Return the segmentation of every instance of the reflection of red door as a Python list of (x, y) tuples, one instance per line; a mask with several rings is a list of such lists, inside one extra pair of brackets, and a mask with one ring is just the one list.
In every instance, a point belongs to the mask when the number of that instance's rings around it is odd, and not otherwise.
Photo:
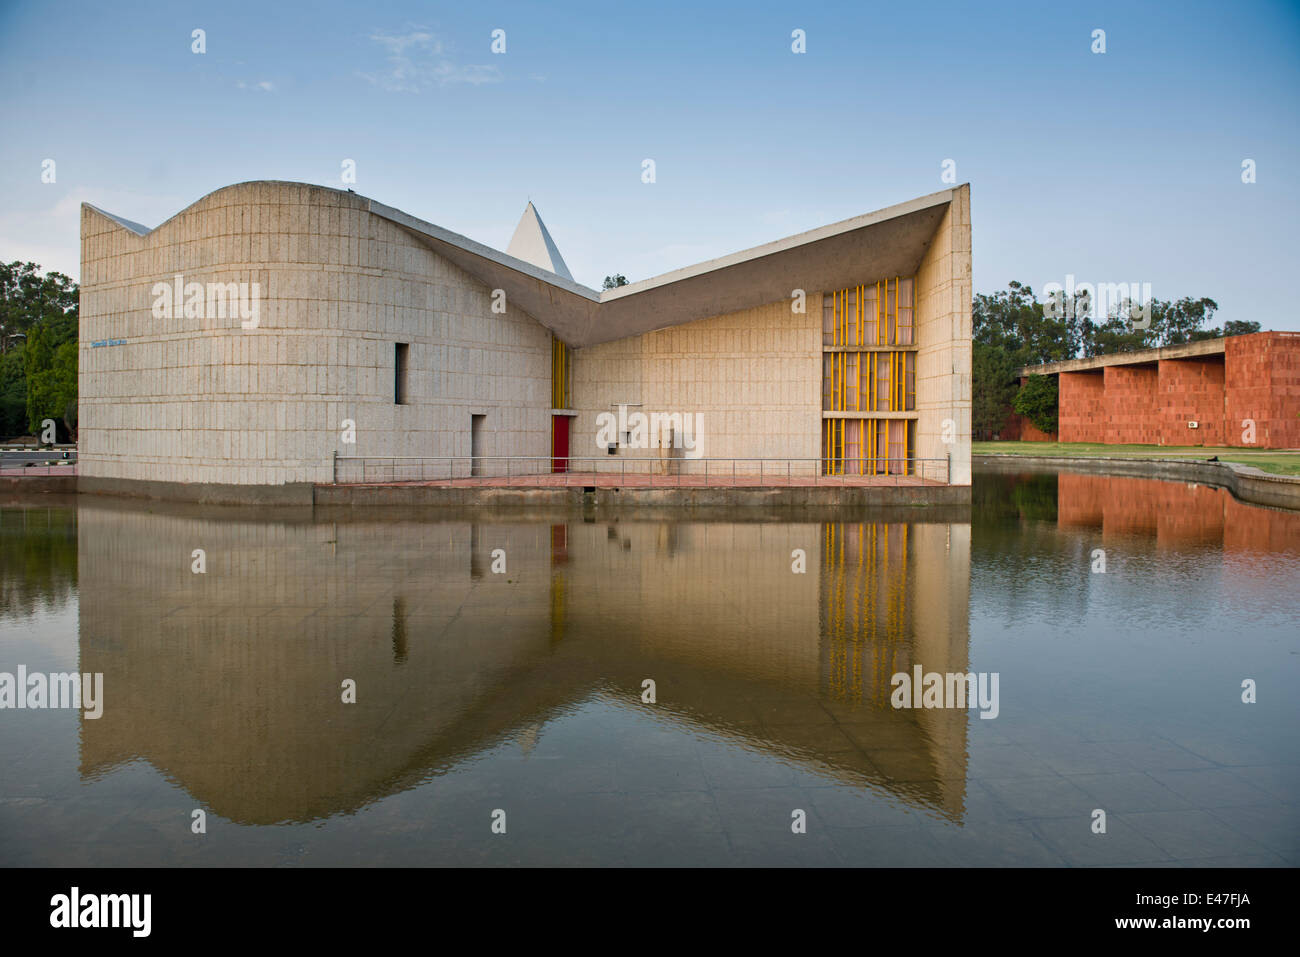
[(553, 455), (552, 472), (557, 473), (563, 473), (568, 471), (569, 442), (569, 429), (570, 417), (556, 414), (553, 418)]

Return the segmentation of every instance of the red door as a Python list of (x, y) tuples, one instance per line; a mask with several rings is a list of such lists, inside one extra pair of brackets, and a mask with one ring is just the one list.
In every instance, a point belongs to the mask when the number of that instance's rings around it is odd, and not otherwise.
[(570, 416), (553, 415), (553, 455), (552, 472), (557, 473), (563, 473), (568, 471), (569, 442), (569, 432)]

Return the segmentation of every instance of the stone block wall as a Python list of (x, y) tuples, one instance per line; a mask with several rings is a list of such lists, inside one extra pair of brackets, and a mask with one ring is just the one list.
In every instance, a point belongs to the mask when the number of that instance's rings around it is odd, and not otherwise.
[[(369, 212), (366, 199), (347, 191), (289, 183), (251, 182), (215, 191), (143, 236), (90, 206), (82, 206), (79, 471), (87, 486), (120, 482), (269, 486), (333, 480), (333, 457), (460, 457), (458, 474), (468, 474), (472, 416), (485, 415), (482, 455), (534, 456), (545, 471), (551, 451), (551, 333), (521, 309), (492, 313), (491, 289), (398, 224)], [(621, 469), (623, 460), (677, 458), (691, 471), (691, 459), (674, 450), (624, 449), (609, 457), (596, 443), (598, 414), (626, 401), (633, 411), (704, 415), (699, 452), (705, 457), (803, 459), (813, 474), (821, 457), (822, 295), (811, 291), (800, 314), (785, 300), (573, 351), (571, 455), (596, 457), (600, 469)], [(969, 188), (960, 187), (947, 208), (916, 274), (915, 298), (917, 457), (952, 460), (951, 483), (969, 485), (971, 285)], [(234, 285), (250, 295), (253, 317), (214, 306), (206, 290)], [(399, 342), (406, 347), (405, 402), (395, 401)], [(873, 276), (845, 276), (846, 282), (875, 281)], [(416, 471), (401, 478), (443, 477)]]
[[(951, 456), (950, 484), (970, 485), (972, 288), (970, 197), (969, 185), (957, 188), (916, 274), (916, 340), (918, 347), (916, 364), (917, 458), (942, 459)], [(944, 442), (944, 421), (951, 419), (955, 426), (955, 441)]]
[[(93, 479), (139, 479), (163, 482), (266, 485), (331, 480), (331, 455), (468, 456), (471, 414), (486, 414), (484, 454), (546, 455), (549, 451), (550, 333), (518, 309), (504, 316), (490, 312), (490, 290), (395, 225), (367, 212), (364, 200), (341, 190), (260, 181), (217, 190), (143, 237), (83, 205), (80, 376), (80, 475)], [(202, 304), (191, 314), (155, 316), (156, 284), (172, 285), (179, 274), (184, 283), (247, 283), (260, 291), (256, 326)], [(394, 403), (397, 342), (409, 344), (407, 403)], [(355, 423), (355, 445), (343, 443), (345, 420)]]
[[(821, 296), (809, 294), (805, 313), (793, 313), (788, 300), (576, 350), (573, 354), (573, 404), (578, 413), (571, 426), (570, 449), (573, 456), (595, 456), (595, 462), (574, 462), (573, 470), (644, 471), (654, 468), (667, 453), (659, 449), (620, 448), (613, 456), (597, 445), (600, 412), (618, 413), (617, 403), (632, 403), (627, 412), (701, 414), (700, 456), (711, 458), (773, 458), (806, 459), (809, 474), (813, 474), (820, 451), (821, 395)], [(673, 466), (689, 472), (702, 470), (679, 452), (682, 462)], [(758, 464), (737, 463), (738, 471), (757, 470)]]
[[(822, 453), (823, 292), (808, 293), (805, 313), (793, 313), (788, 299), (573, 352), (573, 404), (578, 413), (571, 426), (571, 455), (596, 459), (571, 463), (575, 471), (594, 467), (602, 471), (664, 471), (666, 458), (680, 459), (667, 467), (689, 473), (703, 469), (681, 453), (655, 449), (620, 448), (613, 456), (597, 445), (599, 413), (617, 413), (617, 403), (629, 403), (628, 412), (703, 414), (701, 456), (713, 459), (799, 459), (792, 473), (817, 474)], [(917, 458), (951, 460), (951, 485), (970, 484), (971, 274), (969, 188), (957, 189), (917, 272), (915, 288)], [(758, 462), (735, 462), (738, 475), (758, 472)], [(846, 285), (876, 281), (874, 276), (845, 276)], [(952, 442), (943, 442), (944, 421), (952, 419)], [(930, 463), (923, 474), (942, 476), (943, 469)]]

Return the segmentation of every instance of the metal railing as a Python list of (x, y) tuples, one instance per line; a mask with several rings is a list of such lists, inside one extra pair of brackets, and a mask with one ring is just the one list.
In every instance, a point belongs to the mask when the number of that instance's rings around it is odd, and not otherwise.
[(820, 458), (671, 458), (591, 456), (569, 456), (561, 459), (550, 456), (333, 456), (333, 480), (335, 484), (454, 483), (463, 484), (502, 484), (526, 487), (585, 486), (589, 485), (666, 487), (713, 486), (757, 487), (780, 486), (949, 484), (950, 459), (885, 457), (843, 460)]

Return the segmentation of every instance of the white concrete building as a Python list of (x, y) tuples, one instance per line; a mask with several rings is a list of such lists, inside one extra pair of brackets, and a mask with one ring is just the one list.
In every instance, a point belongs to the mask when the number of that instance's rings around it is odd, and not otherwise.
[[(961, 486), (969, 484), (971, 252), (968, 185), (601, 293), (574, 282), (550, 233), (530, 202), (505, 254), (349, 191), (282, 182), (252, 182), (216, 190), (153, 230), (83, 205), (78, 483), (81, 489), (187, 498), (275, 500), (277, 492), (335, 480), (336, 458), (404, 457), (492, 475), (495, 456), (533, 457), (533, 469), (614, 470), (633, 460), (677, 458), (672, 468), (688, 473), (719, 459), (781, 460), (787, 470), (857, 477), (900, 473)], [(695, 450), (645, 448), (620, 429), (613, 450), (601, 427), (618, 408), (696, 416)]]

